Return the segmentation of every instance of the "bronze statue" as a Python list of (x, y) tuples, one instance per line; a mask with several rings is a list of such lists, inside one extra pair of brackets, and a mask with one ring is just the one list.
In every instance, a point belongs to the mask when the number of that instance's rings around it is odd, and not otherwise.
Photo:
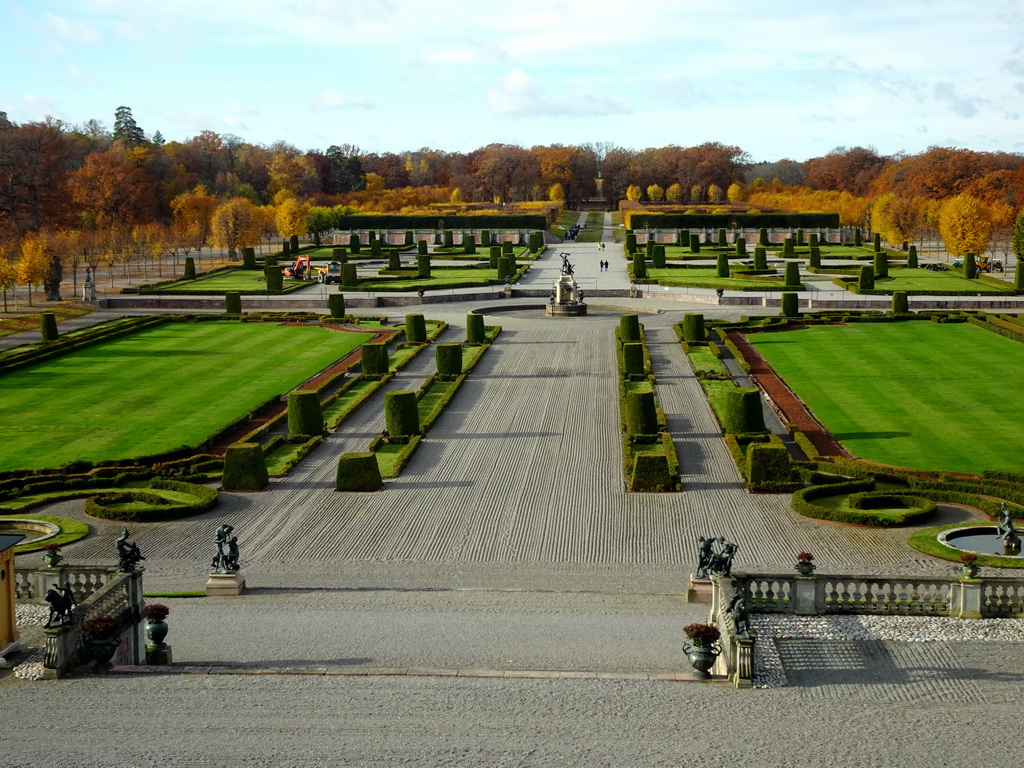
[(1000, 517), (997, 527), (997, 536), (1003, 539), (1004, 553), (1015, 555), (1020, 553), (1021, 549), (1021, 540), (1015, 529), (1012, 514), (1005, 502), (1001, 502), (1000, 513)]
[(716, 539), (713, 537), (710, 538), (701, 536), (698, 539), (699, 548), (697, 569), (694, 578), (703, 579), (708, 579), (708, 570), (712, 562), (714, 555), (713, 549)]
[(59, 591), (55, 588), (50, 588), (44, 597), (50, 608), (49, 616), (45, 628), (51, 628), (56, 620), (57, 627), (69, 623), (71, 619), (72, 611), (76, 604), (75, 598), (69, 582), (66, 582), (65, 586)]
[(712, 575), (728, 578), (731, 577), (731, 563), (739, 546), (720, 536), (718, 540), (722, 545), (721, 549), (713, 556), (709, 571)]
[(138, 563), (146, 558), (141, 553), (137, 544), (128, 541), (129, 531), (124, 527), (120, 536), (117, 538), (116, 543), (119, 560), (119, 571), (126, 573), (134, 572)]
[(734, 635), (745, 638), (749, 637), (749, 617), (745, 602), (744, 595), (740, 592), (736, 592), (727, 608), (733, 620), (734, 628)]
[(238, 560), (239, 556), (237, 541), (237, 537), (230, 536), (233, 530), (233, 525), (223, 524), (216, 529), (215, 536), (215, 541), (217, 552), (211, 563), (214, 573), (233, 573), (239, 570)]
[(572, 276), (574, 273), (574, 268), (572, 264), (569, 260), (570, 253), (564, 252), (560, 254), (562, 259), (561, 274)]

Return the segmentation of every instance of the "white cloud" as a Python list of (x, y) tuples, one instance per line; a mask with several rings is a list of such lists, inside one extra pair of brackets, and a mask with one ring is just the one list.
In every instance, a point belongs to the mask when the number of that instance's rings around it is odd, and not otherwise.
[(632, 112), (629, 104), (618, 96), (597, 95), (580, 90), (574, 90), (555, 97), (548, 96), (544, 88), (522, 70), (517, 68), (509, 71), (501, 80), (498, 85), (487, 92), (487, 102), (498, 115), (511, 117), (546, 116), (572, 116), (626, 114)]
[(67, 42), (93, 44), (101, 42), (103, 37), (96, 29), (82, 22), (72, 21), (47, 11), (46, 16), (46, 26), (60, 39)]
[(372, 103), (359, 96), (347, 96), (339, 93), (333, 89), (329, 89), (313, 99), (310, 104), (311, 109), (318, 112), (336, 110), (369, 109), (373, 107)]
[(69, 75), (76, 80), (90, 87), (97, 88), (103, 86), (103, 81), (100, 79), (90, 74), (84, 72), (76, 67), (72, 66), (68, 70)]

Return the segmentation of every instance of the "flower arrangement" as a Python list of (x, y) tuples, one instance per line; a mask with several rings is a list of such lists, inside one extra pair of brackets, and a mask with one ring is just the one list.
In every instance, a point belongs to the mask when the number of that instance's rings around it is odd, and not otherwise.
[(960, 555), (960, 559), (963, 564), (968, 566), (972, 566), (977, 564), (978, 557), (977, 554), (971, 553), (965, 553)]
[(813, 561), (814, 557), (812, 553), (806, 552), (799, 552), (796, 556), (798, 562), (805, 563), (809, 563)]
[(59, 554), (60, 551), (63, 545), (57, 543), (45, 544), (41, 549), (48, 553)]
[(82, 624), (82, 631), (89, 639), (106, 639), (111, 638), (117, 634), (121, 627), (121, 622), (112, 616), (106, 615), (87, 621)]
[(169, 613), (169, 609), (166, 605), (158, 603), (154, 603), (145, 605), (144, 614), (148, 623), (156, 623), (163, 622)]
[(712, 646), (720, 637), (720, 632), (717, 627), (707, 624), (694, 623), (684, 627), (683, 631), (690, 639), (695, 647), (707, 648)]

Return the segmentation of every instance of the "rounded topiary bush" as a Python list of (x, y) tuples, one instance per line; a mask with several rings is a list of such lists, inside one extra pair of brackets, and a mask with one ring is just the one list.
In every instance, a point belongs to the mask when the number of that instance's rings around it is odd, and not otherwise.
[(695, 341), (704, 341), (707, 337), (704, 322), (704, 315), (693, 313), (684, 315), (682, 325), (683, 339), (688, 342)]
[(622, 348), (623, 352), (623, 373), (626, 378), (643, 377), (644, 373), (644, 355), (643, 344), (636, 342), (624, 343)]
[(379, 377), (387, 374), (389, 369), (388, 353), (386, 344), (382, 343), (364, 343), (361, 348), (361, 369), (364, 376), (371, 377)]
[(720, 278), (728, 278), (730, 274), (730, 269), (727, 254), (723, 253), (718, 253), (716, 257), (716, 276)]
[(722, 425), (725, 432), (729, 434), (756, 433), (765, 431), (762, 403), (759, 390), (755, 388), (743, 388), (737, 387), (723, 392)]
[(196, 277), (196, 272), (194, 259), (191, 257), (185, 257), (184, 264), (183, 279), (188, 280), (194, 280)]
[(243, 269), (250, 270), (256, 269), (256, 258), (255, 249), (252, 247), (244, 247), (241, 249), (242, 257), (242, 263)]
[(393, 391), (386, 393), (384, 405), (387, 433), (390, 438), (401, 438), (420, 434), (419, 419), (415, 392), (407, 391)]
[(431, 260), (429, 255), (421, 252), (417, 257), (417, 271), (420, 278), (431, 278)]
[(283, 289), (283, 267), (279, 265), (268, 266), (264, 269), (267, 291), (272, 294), (281, 293)]
[(344, 294), (340, 293), (328, 294), (328, 303), (329, 313), (332, 318), (341, 318), (345, 316), (345, 303)]
[(225, 312), (228, 314), (240, 314), (242, 311), (242, 305), (241, 294), (236, 291), (230, 291), (225, 293)]
[(781, 300), (781, 315), (785, 317), (795, 317), (799, 315), (799, 305), (798, 294), (790, 292), (782, 293)]
[(352, 263), (346, 263), (342, 265), (342, 274), (341, 287), (352, 288), (357, 286), (359, 281), (356, 264)]
[(658, 433), (657, 411), (653, 391), (627, 391), (624, 404), (624, 419), (627, 434), (632, 437), (641, 435), (652, 436)]
[(437, 344), (435, 347), (435, 354), (438, 378), (445, 380), (452, 380), (458, 377), (462, 372), (462, 346), (459, 344), (452, 344)]
[(766, 247), (759, 245), (755, 247), (754, 254), (753, 263), (755, 270), (763, 270), (767, 269), (767, 260)]
[(664, 454), (653, 452), (641, 452), (634, 455), (633, 467), (629, 480), (629, 490), (636, 492), (665, 492), (674, 490), (675, 486), (672, 477), (667, 458)]
[(413, 343), (425, 343), (427, 340), (425, 321), (423, 314), (408, 314), (405, 320), (405, 329), (406, 341)]
[(874, 270), (873, 266), (863, 265), (860, 270), (858, 282), (858, 287), (861, 291), (874, 289)]
[(224, 456), (224, 467), (221, 486), (225, 491), (251, 491), (262, 490), (269, 483), (269, 476), (262, 447), (257, 443), (237, 443), (227, 447)]
[(800, 284), (799, 261), (788, 261), (785, 263), (784, 280), (784, 284), (787, 286), (799, 286)]
[(289, 435), (306, 435), (311, 436), (324, 434), (324, 422), (322, 409), (318, 393), (310, 390), (300, 390), (288, 393), (287, 404), (287, 415)]
[(471, 313), (466, 316), (467, 328), (467, 336), (466, 340), (468, 344), (479, 345), (486, 343), (486, 335), (484, 321), (484, 316), (476, 313)]
[(891, 308), (892, 314), (907, 314), (909, 311), (909, 301), (907, 292), (903, 291), (897, 291), (892, 294)]
[(383, 485), (376, 454), (371, 452), (361, 452), (359, 453), (343, 453), (339, 458), (336, 475), (336, 491), (373, 491), (378, 489)]
[(622, 343), (631, 342), (637, 342), (641, 341), (641, 334), (638, 314), (626, 314), (621, 316), (620, 321), (620, 340)]
[(41, 315), (41, 337), (43, 342), (49, 342), (56, 341), (59, 335), (56, 318), (54, 312), (43, 312)]

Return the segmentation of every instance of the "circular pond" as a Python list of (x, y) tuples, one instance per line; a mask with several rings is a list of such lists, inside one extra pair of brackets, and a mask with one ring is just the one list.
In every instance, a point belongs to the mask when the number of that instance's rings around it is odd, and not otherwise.
[(57, 535), (60, 531), (59, 526), (44, 521), (18, 518), (0, 518), (0, 534), (20, 534), (26, 537), (22, 544), (39, 542)]
[(1002, 538), (999, 534), (997, 526), (971, 526), (952, 529), (938, 534), (937, 538), (939, 542), (945, 545), (962, 551), (1006, 557), (1023, 558), (1022, 554), (1011, 555), (1005, 553)]

